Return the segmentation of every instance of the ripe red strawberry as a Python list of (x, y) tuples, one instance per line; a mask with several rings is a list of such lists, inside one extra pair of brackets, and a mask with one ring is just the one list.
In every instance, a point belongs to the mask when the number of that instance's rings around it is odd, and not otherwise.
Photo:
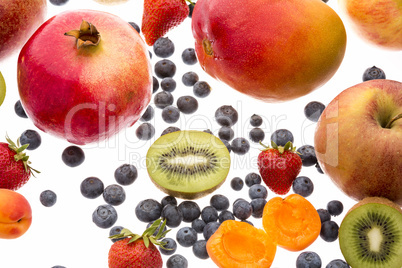
[(30, 161), (28, 161), (29, 156), (28, 156), (23, 152), (28, 146), (28, 144), (24, 145), (20, 147), (19, 139), (16, 144), (7, 137), (6, 136), (7, 143), (0, 142), (0, 188), (3, 188), (11, 190), (16, 190), (23, 186), (29, 179), (32, 171), (39, 172), (29, 167)]
[(151, 47), (157, 39), (163, 36), (171, 29), (177, 26), (182, 23), (189, 13), (189, 8), (185, 0), (144, 0), (144, 5), (141, 30), (145, 38), (146, 43)]
[(155, 245), (164, 246), (166, 243), (159, 241), (171, 230), (163, 231), (167, 222), (165, 220), (159, 230), (159, 231), (155, 236), (154, 233), (161, 223), (161, 219), (157, 220), (141, 235), (134, 234), (127, 229), (123, 229), (121, 233), (110, 237), (111, 238), (117, 238), (128, 237), (124, 239), (114, 242), (109, 251), (108, 258), (108, 268), (163, 268), (163, 261), (160, 253)]
[(271, 144), (272, 148), (266, 146), (258, 156), (258, 166), (261, 177), (270, 190), (279, 195), (283, 195), (289, 192), (293, 182), (302, 169), (302, 161), (299, 155), (295, 152), (295, 148), (290, 141), (284, 147), (277, 146), (273, 141)]

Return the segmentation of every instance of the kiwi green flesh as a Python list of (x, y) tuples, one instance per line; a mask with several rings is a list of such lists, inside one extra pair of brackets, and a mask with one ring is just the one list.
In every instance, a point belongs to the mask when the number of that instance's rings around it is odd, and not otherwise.
[(164, 135), (157, 139), (149, 149), (147, 155), (147, 169), (150, 177), (157, 187), (166, 193), (173, 196), (185, 199), (195, 199), (206, 195), (217, 189), (225, 180), (228, 174), (230, 167), (230, 154), (223, 142), (215, 136), (205, 132), (199, 131), (178, 131)]
[(396, 209), (383, 204), (369, 203), (356, 208), (347, 214), (341, 224), (339, 231), (339, 239), (340, 247), (345, 259), (350, 266), (354, 268), (402, 268), (402, 213)]

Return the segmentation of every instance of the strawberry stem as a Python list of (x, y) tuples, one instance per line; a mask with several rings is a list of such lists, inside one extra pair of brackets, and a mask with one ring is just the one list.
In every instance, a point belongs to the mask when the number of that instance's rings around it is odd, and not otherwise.
[(30, 166), (31, 162), (28, 160), (29, 156), (24, 153), (24, 151), (29, 145), (30, 144), (26, 144), (21, 146), (20, 143), (19, 138), (17, 139), (17, 143), (15, 143), (11, 140), (7, 134), (6, 135), (6, 141), (8, 142), (10, 150), (14, 151), (16, 154), (15, 153), (14, 158), (15, 162), (22, 161), (24, 166), (25, 172), (32, 174), (35, 178), (35, 174), (31, 171), (33, 171), (36, 173), (40, 173), (39, 171), (35, 169)]

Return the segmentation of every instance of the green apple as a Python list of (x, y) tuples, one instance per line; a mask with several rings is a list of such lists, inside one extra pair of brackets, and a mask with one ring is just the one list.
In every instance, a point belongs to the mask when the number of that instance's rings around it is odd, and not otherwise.
[(326, 107), (317, 123), (314, 141), (317, 158), (323, 170), (341, 190), (353, 199), (360, 200), (366, 197), (378, 196), (387, 198), (402, 206), (402, 83), (390, 80), (382, 79), (378, 80), (372, 80), (355, 85), (343, 91)]
[(6, 94), (6, 84), (3, 76), (1, 72), (0, 73), (0, 106), (1, 106), (5, 98)]

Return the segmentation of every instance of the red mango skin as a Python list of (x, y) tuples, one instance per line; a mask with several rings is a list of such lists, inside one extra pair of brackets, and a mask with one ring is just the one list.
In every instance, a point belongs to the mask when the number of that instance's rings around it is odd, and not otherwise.
[[(144, 42), (138, 33), (128, 23), (116, 16), (105, 12), (88, 10), (76, 10), (61, 13), (51, 18), (42, 25), (28, 41), (22, 49), (18, 59), (18, 85), (21, 101), (27, 114), (38, 128), (50, 134), (63, 138), (72, 143), (81, 145), (104, 140), (114, 135), (125, 127), (130, 126), (138, 120), (150, 101), (152, 88), (152, 72), (148, 51)], [(76, 38), (63, 35), (70, 30), (79, 30), (82, 19), (94, 25), (100, 33), (101, 39), (99, 45), (76, 48)]]
[(9, 57), (19, 50), (33, 33), (45, 20), (47, 12), (47, 0), (0, 0), (0, 61)]
[(23, 235), (29, 228), (31, 224), (32, 220), (32, 212), (31, 207), (29, 203), (25, 197), (17, 192), (11, 190), (5, 189), (0, 189), (0, 239), (14, 239), (19, 237)]
[(320, 0), (259, 0), (253, 1), (231, 0), (199, 0), (195, 6), (192, 17), (192, 30), (195, 41), (195, 49), (202, 68), (213, 77), (224, 82), (231, 87), (252, 97), (268, 102), (280, 102), (294, 99), (307, 94), (325, 83), (335, 74), (343, 59), (346, 47), (346, 34), (344, 26), (338, 15), (330, 7)]
[(330, 102), (321, 115), (316, 127), (314, 138), (314, 146), (319, 163), (325, 174), (329, 176), (336, 186), (350, 197), (356, 200), (361, 200), (367, 197), (384, 197), (402, 206), (402, 119), (394, 121), (390, 128), (385, 128), (382, 117), (386, 122), (397, 115), (402, 113), (402, 83), (392, 80), (381, 79), (372, 80), (357, 84), (343, 91)]

